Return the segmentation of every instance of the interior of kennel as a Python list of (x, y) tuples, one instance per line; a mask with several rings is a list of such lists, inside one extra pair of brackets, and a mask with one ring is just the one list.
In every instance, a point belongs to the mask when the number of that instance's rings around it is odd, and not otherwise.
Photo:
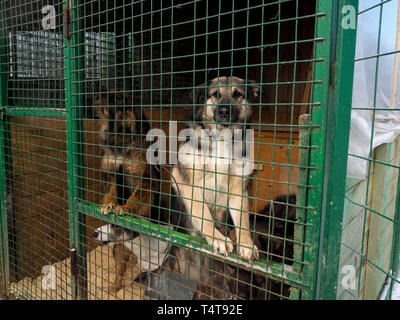
[[(311, 299), (316, 297), (318, 282), (327, 291), (335, 280), (326, 274), (321, 263), (323, 254), (330, 258), (327, 248), (321, 249), (333, 231), (321, 238), (321, 225), (334, 222), (341, 214), (322, 220), (323, 201), (336, 200), (334, 210), (340, 211), (340, 192), (322, 197), (324, 175), (326, 135), (332, 137), (331, 150), (347, 144), (333, 137), (348, 134), (346, 112), (337, 117), (339, 134), (327, 125), (331, 50), (332, 43), (336, 43), (338, 62), (352, 61), (351, 49), (344, 55), (341, 46), (344, 36), (337, 41), (333, 28), (338, 8), (323, 1), (278, 0), (245, 2), (189, 1), (56, 1), (44, 10), (41, 1), (1, 1), (1, 106), (2, 176), (7, 183), (2, 186), (2, 291), (8, 296), (24, 299), (101, 299), (105, 298), (132, 299), (149, 299), (149, 277), (138, 277), (138, 257), (132, 257), (124, 279), (125, 286), (114, 295), (108, 289), (114, 282), (116, 270), (112, 250), (93, 240), (92, 233), (99, 226), (109, 223), (149, 235), (178, 247), (187, 248), (222, 263), (223, 269), (219, 275), (233, 281), (231, 287), (215, 288), (230, 297), (243, 298), (239, 288), (244, 285), (247, 299)], [(235, 76), (258, 83), (264, 92), (256, 104), (255, 118), (251, 125), (255, 133), (255, 163), (250, 213), (259, 212), (279, 195), (285, 195), (276, 203), (285, 205), (291, 194), (297, 194), (297, 201), (284, 209), (281, 217), (275, 217), (273, 210), (266, 211), (269, 230), (262, 250), (266, 252), (259, 261), (247, 262), (233, 253), (225, 257), (213, 252), (205, 241), (133, 217), (100, 214), (101, 200), (105, 193), (101, 172), (102, 146), (99, 141), (100, 121), (95, 116), (94, 96), (99, 93), (109, 94), (111, 89), (130, 95), (134, 106), (140, 106), (152, 128), (163, 128), (168, 136), (169, 120), (176, 120), (179, 128), (187, 124), (194, 109), (190, 96), (196, 86), (220, 76)], [(191, 300), (200, 286), (181, 275), (174, 278), (165, 264), (151, 274), (170, 277), (167, 290), (155, 289), (157, 298), (177, 298), (177, 285)], [(165, 197), (170, 193), (170, 165), (162, 165), (159, 193)], [(329, 175), (336, 175), (335, 184), (345, 183), (343, 169), (332, 165)], [(339, 64), (333, 80), (344, 75)], [(344, 105), (349, 102), (338, 94), (334, 97)], [(289, 217), (290, 208), (295, 208), (295, 217)], [(328, 161), (339, 155), (333, 152)], [(351, 31), (345, 37), (355, 37)], [(333, 253), (336, 245), (329, 248)]]

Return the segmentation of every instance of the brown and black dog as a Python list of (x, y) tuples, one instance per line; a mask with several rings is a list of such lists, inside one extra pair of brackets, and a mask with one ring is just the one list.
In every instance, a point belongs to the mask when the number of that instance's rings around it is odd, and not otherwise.
[(254, 225), (256, 230), (255, 239), (255, 243), (261, 248), (260, 252), (263, 257), (279, 263), (283, 262), (290, 265), (293, 264), (294, 246), (294, 229), (296, 218), (296, 194), (287, 195), (285, 194), (278, 196), (272, 201), (259, 213), (250, 217), (251, 225)]
[(159, 185), (159, 175), (156, 169), (146, 161), (147, 142), (145, 138), (150, 128), (146, 118), (141, 109), (133, 106), (131, 96), (119, 90), (110, 90), (95, 95), (93, 102), (96, 114), (100, 119), (100, 137), (103, 153), (101, 168), (103, 175), (110, 185), (108, 191), (103, 198), (101, 212), (106, 215), (112, 212), (118, 215), (131, 214), (144, 217), (149, 217), (151, 207), (154, 202)]
[[(119, 215), (131, 214), (137, 217), (154, 218), (151, 207), (159, 200), (159, 171), (154, 165), (150, 165), (146, 159), (148, 144), (145, 137), (150, 129), (147, 119), (140, 108), (132, 106), (131, 95), (119, 89), (102, 89), (102, 92), (95, 95), (93, 101), (96, 116), (100, 119), (100, 141), (103, 151), (101, 166), (102, 176), (102, 181), (107, 181), (108, 189), (102, 199), (101, 213), (106, 215), (112, 213)], [(110, 288), (110, 292), (117, 292), (122, 286), (122, 278), (131, 255), (131, 250), (124, 246), (123, 241), (135, 238), (138, 234), (116, 226), (110, 226), (115, 233), (115, 238), (123, 242), (117, 242), (113, 247), (113, 253), (116, 264), (116, 277), (115, 282)], [(155, 215), (158, 219), (157, 212)]]

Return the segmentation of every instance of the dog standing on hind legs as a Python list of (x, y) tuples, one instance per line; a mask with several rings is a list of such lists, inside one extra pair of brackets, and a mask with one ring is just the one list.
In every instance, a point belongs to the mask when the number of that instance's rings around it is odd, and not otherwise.
[(103, 151), (101, 166), (104, 181), (108, 181), (110, 185), (108, 191), (103, 198), (101, 212), (106, 215), (112, 212), (118, 215), (132, 214), (149, 217), (151, 206), (154, 202), (155, 194), (158, 189), (158, 175), (154, 167), (149, 164), (146, 159), (146, 153), (147, 145), (144, 141), (149, 128), (146, 117), (142, 113), (140, 108), (133, 107), (130, 95), (123, 92), (111, 89), (105, 92), (95, 95), (93, 103), (95, 107), (96, 114), (101, 121), (100, 126), (100, 138)]
[[(249, 201), (250, 177), (254, 168), (249, 169), (248, 164), (242, 157), (230, 157), (230, 162), (219, 161), (220, 152), (225, 152), (228, 145), (233, 144), (234, 130), (241, 128), (243, 132), (251, 121), (252, 109), (250, 104), (259, 102), (260, 88), (252, 81), (248, 81), (235, 77), (220, 77), (212, 80), (207, 84), (197, 86), (192, 100), (196, 105), (195, 117), (191, 127), (200, 143), (196, 146), (187, 142), (180, 146), (178, 154), (178, 162), (174, 167), (172, 173), (174, 179), (172, 183), (174, 193), (180, 196), (181, 206), (185, 212), (188, 219), (184, 219), (186, 226), (193, 235), (199, 235), (207, 240), (217, 253), (226, 254), (233, 251), (235, 245), (228, 237), (221, 224), (227, 221), (227, 213), (231, 216), (236, 231), (237, 249), (240, 257), (250, 260), (258, 258), (258, 250), (251, 238), (249, 220)], [(225, 139), (220, 135), (222, 131), (230, 133), (230, 142)], [(205, 137), (205, 132), (210, 133), (209, 137)], [(203, 163), (207, 156), (210, 161)], [(211, 136), (211, 143), (206, 142)]]

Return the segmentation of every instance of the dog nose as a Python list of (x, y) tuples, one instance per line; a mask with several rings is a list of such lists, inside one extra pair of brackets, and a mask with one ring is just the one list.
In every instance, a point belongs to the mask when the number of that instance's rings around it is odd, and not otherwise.
[(98, 231), (94, 231), (92, 234), (93, 238), (97, 238), (99, 234), (99, 232)]
[(230, 111), (228, 106), (219, 106), (218, 111), (218, 115), (219, 119), (223, 120), (227, 120), (229, 119)]

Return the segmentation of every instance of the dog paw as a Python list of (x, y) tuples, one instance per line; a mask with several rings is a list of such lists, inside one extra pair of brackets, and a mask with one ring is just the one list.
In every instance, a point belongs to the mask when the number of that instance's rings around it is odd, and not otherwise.
[(229, 253), (233, 251), (233, 244), (231, 240), (229, 238), (225, 237), (223, 238), (225, 239), (213, 239), (212, 241), (212, 245), (214, 252), (216, 252), (220, 254), (226, 255)]
[(122, 287), (123, 286), (119, 286), (112, 284), (114, 285), (110, 285), (108, 291), (110, 294), (114, 294), (115, 295)]
[(122, 205), (118, 205), (116, 206), (114, 211), (117, 216), (121, 216), (125, 215), (124, 207)]
[(114, 204), (113, 203), (109, 203), (104, 205), (101, 207), (101, 212), (103, 215), (107, 215), (111, 213), (112, 212), (114, 208)]
[(258, 259), (259, 257), (259, 253), (258, 248), (254, 245), (249, 246), (247, 245), (240, 244), (239, 246), (238, 244), (238, 252), (240, 257), (245, 259), (248, 260)]

